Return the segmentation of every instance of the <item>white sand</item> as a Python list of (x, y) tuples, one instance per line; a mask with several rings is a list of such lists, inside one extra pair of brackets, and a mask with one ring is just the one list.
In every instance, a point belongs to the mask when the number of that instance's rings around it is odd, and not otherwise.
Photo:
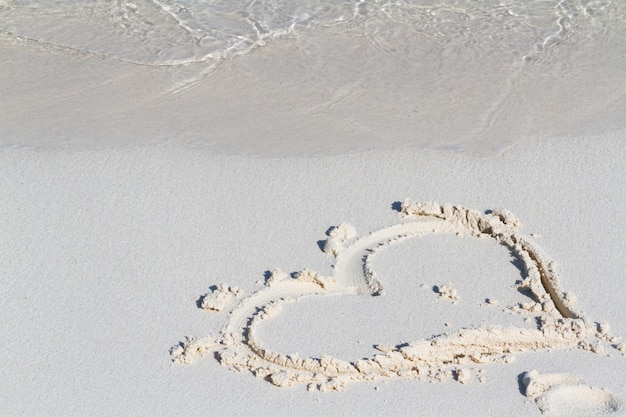
[[(0, 0), (0, 376), (0, 416), (234, 415), (569, 416), (626, 414), (626, 382), (624, 290), (626, 214), (626, 86), (624, 76), (624, 3), (580, 0), (565, 2), (436, 1), (432, 10), (410, 2), (337, 4), (310, 2), (226, 2), (215, 11), (204, 1), (99, 2), (95, 7), (64, 2), (25, 4)], [(459, 223), (454, 210), (437, 205), (405, 206), (406, 219), (399, 212), (406, 197), (418, 202), (436, 201), (478, 210)]]
[[(520, 353), (511, 364), (493, 364), (458, 376), (473, 375), (469, 383), (395, 380), (348, 384), (343, 394), (309, 393), (302, 385), (280, 389), (247, 373), (234, 373), (209, 355), (189, 366), (172, 364), (168, 350), (187, 336), (217, 335), (227, 316), (199, 309), (196, 301), (216, 283), (238, 286), (247, 296), (259, 288), (264, 272), (279, 266), (286, 273), (308, 268), (330, 276), (332, 260), (315, 242), (326, 239), (326, 229), (347, 220), (362, 235), (399, 222), (392, 204), (406, 198), (447, 201), (478, 209), (507, 207), (521, 219), (523, 234), (540, 233), (533, 241), (562, 266), (562, 287), (578, 295), (577, 307), (593, 321), (609, 323), (613, 334), (626, 335), (622, 282), (626, 261), (621, 250), (626, 221), (623, 160), (626, 156), (623, 132), (610, 135), (537, 141), (520, 146), (499, 157), (487, 159), (433, 151), (392, 153), (384, 152), (302, 159), (257, 159), (211, 155), (170, 145), (94, 151), (52, 151), (3, 148), (0, 154), (1, 238), (3, 296), (2, 404), (5, 413), (13, 415), (88, 414), (113, 415), (144, 414), (249, 414), (275, 415), (306, 414), (541, 415), (537, 405), (522, 394), (521, 373), (536, 369), (541, 373), (569, 374), (620, 399), (626, 399), (626, 362), (618, 350), (608, 348), (609, 357), (575, 349)], [(373, 264), (387, 292), (381, 297), (352, 297), (333, 306), (332, 296), (320, 304), (314, 300), (287, 308), (259, 334), (266, 346), (303, 355), (345, 355), (346, 361), (374, 352), (373, 342), (393, 345), (471, 326), (510, 325), (511, 316), (497, 312), (519, 296), (513, 285), (523, 274), (511, 264), (507, 250), (497, 245), (480, 249), (482, 241), (451, 236), (444, 246), (462, 250), (449, 256), (423, 239), (392, 245)], [(431, 287), (451, 281), (461, 297), (455, 305), (437, 298)], [(486, 305), (485, 298), (501, 300), (497, 307)]]

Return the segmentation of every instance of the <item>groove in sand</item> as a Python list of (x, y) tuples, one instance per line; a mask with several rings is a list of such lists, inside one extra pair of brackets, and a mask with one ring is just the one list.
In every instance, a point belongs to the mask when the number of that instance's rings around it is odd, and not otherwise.
[[(604, 354), (606, 345), (617, 346), (617, 338), (608, 334), (607, 326), (600, 326), (575, 309), (567, 294), (561, 287), (555, 264), (547, 259), (536, 246), (519, 233), (520, 221), (507, 210), (493, 211), (484, 214), (460, 206), (442, 205), (433, 202), (417, 203), (406, 200), (401, 205), (401, 214), (407, 221), (358, 238), (351, 225), (343, 224), (329, 230), (324, 251), (336, 257), (333, 276), (327, 277), (306, 269), (290, 276), (277, 269), (273, 271), (264, 288), (241, 300), (229, 312), (230, 316), (219, 337), (188, 338), (171, 349), (172, 361), (180, 363), (190, 363), (197, 357), (213, 352), (220, 363), (237, 371), (247, 371), (278, 386), (289, 386), (296, 383), (307, 384), (308, 388), (323, 391), (343, 389), (348, 382), (397, 377), (442, 381), (452, 378), (466, 384), (471, 378), (470, 369), (476, 369), (487, 363), (508, 363), (512, 354), (548, 349), (581, 349)], [(266, 349), (256, 335), (256, 327), (260, 322), (278, 316), (285, 303), (296, 302), (303, 297), (345, 294), (368, 296), (384, 295), (384, 287), (371, 267), (371, 258), (393, 243), (434, 233), (469, 234), (477, 238), (492, 238), (505, 247), (524, 262), (526, 277), (518, 286), (530, 292), (535, 300), (512, 310), (527, 317), (535, 317), (536, 328), (490, 326), (483, 328), (465, 329), (406, 344), (382, 348), (377, 355), (348, 362), (328, 356), (300, 358), (297, 354), (288, 355)]]

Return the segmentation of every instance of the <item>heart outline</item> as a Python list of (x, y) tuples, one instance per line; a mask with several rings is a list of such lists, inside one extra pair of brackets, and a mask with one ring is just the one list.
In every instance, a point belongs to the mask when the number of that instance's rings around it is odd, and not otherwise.
[[(221, 364), (237, 371), (247, 371), (278, 386), (288, 386), (298, 383), (307, 384), (309, 389), (326, 390), (342, 390), (348, 381), (367, 381), (383, 378), (399, 377), (419, 379), (443, 380), (453, 377), (463, 383), (467, 378), (467, 367), (476, 368), (486, 363), (507, 362), (513, 354), (536, 350), (577, 348), (603, 354), (605, 344), (617, 341), (604, 327), (588, 319), (584, 313), (576, 310), (570, 297), (561, 287), (556, 264), (548, 259), (536, 245), (518, 232), (520, 221), (508, 210), (495, 210), (482, 213), (461, 206), (443, 205), (433, 202), (415, 203), (407, 199), (400, 206), (400, 214), (406, 221), (357, 238), (351, 226), (343, 224), (329, 230), (323, 250), (336, 257), (332, 278), (323, 276), (306, 269), (294, 274), (292, 279), (277, 268), (267, 279), (265, 287), (239, 302), (230, 312), (229, 320), (221, 331), (221, 337), (190, 338), (171, 349), (172, 361), (189, 364), (197, 357), (213, 351)], [(468, 233), (474, 237), (495, 239), (524, 262), (527, 277), (517, 287), (529, 290), (536, 300), (525, 308), (537, 314), (537, 329), (510, 326), (505, 328), (490, 327), (466, 329), (392, 347), (380, 348), (381, 352), (371, 357), (348, 362), (324, 354), (319, 358), (287, 355), (264, 348), (254, 331), (261, 321), (275, 317), (286, 303), (295, 301), (305, 296), (347, 294), (379, 296), (385, 289), (371, 266), (371, 260), (379, 250), (384, 249), (391, 243), (422, 236), (431, 233)], [(529, 313), (520, 309), (519, 314)]]

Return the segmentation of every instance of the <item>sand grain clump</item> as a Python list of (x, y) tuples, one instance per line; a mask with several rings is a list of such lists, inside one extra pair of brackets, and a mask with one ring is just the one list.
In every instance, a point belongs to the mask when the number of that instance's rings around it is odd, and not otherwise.
[(329, 229), (327, 233), (328, 237), (323, 246), (324, 252), (334, 256), (338, 256), (349, 244), (357, 235), (356, 229), (351, 225), (344, 222), (337, 226)]
[(200, 302), (200, 307), (205, 310), (222, 311), (236, 298), (241, 296), (241, 291), (236, 287), (230, 287), (223, 283), (221, 283), (214, 287), (211, 292), (202, 296)]
[(460, 300), (460, 296), (458, 294), (457, 290), (453, 288), (451, 283), (449, 282), (436, 287), (436, 291), (440, 298), (448, 300), (455, 303)]

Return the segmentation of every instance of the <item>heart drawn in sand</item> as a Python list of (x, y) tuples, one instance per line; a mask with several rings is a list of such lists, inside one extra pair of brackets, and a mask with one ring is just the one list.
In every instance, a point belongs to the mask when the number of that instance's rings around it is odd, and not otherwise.
[[(495, 210), (484, 214), (461, 206), (441, 205), (433, 202), (417, 203), (406, 200), (401, 204), (400, 213), (407, 221), (358, 238), (353, 227), (344, 223), (330, 230), (323, 250), (335, 258), (333, 276), (323, 276), (306, 269), (289, 276), (277, 268), (270, 274), (263, 288), (244, 299), (239, 289), (222, 284), (213, 287), (212, 292), (201, 297), (200, 307), (209, 310), (228, 311), (230, 316), (219, 337), (188, 338), (171, 349), (172, 361), (179, 363), (190, 363), (197, 357), (213, 352), (220, 363), (237, 371), (247, 371), (278, 386), (290, 386), (297, 383), (322, 391), (341, 390), (351, 381), (367, 381), (393, 377), (438, 380), (453, 378), (463, 383), (468, 382), (472, 370), (489, 363), (507, 363), (513, 354), (548, 349), (581, 349), (602, 354), (607, 346), (624, 349), (608, 331), (608, 326), (596, 324), (575, 308), (571, 299), (561, 286), (555, 263), (546, 258), (535, 244), (519, 232), (520, 221), (508, 210)], [(297, 301), (303, 297), (345, 294), (368, 296), (383, 295), (384, 285), (372, 268), (372, 258), (392, 243), (435, 233), (462, 234), (480, 238), (494, 239), (524, 263), (525, 277), (517, 286), (532, 295), (532, 301), (518, 306), (513, 310), (516, 314), (535, 318), (533, 328), (513, 327), (490, 327), (465, 329), (413, 342), (382, 348), (373, 356), (352, 361), (341, 360), (329, 355), (302, 358), (294, 354), (288, 355), (265, 348), (257, 336), (256, 329), (260, 322), (278, 316), (286, 303)], [(453, 299), (455, 294), (453, 289), (442, 286), (439, 294)]]

